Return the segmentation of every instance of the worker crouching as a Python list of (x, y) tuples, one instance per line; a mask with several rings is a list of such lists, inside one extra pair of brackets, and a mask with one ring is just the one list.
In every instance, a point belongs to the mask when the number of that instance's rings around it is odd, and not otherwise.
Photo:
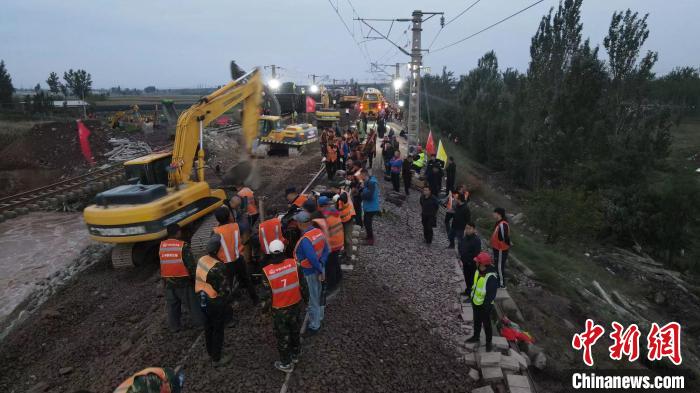
[(284, 254), (285, 245), (281, 240), (274, 240), (268, 245), (271, 252), (270, 264), (266, 265), (263, 270), (271, 291), (273, 327), (274, 333), (277, 340), (277, 346), (280, 356), (280, 360), (274, 363), (275, 368), (281, 371), (289, 373), (293, 370), (293, 364), (298, 362), (300, 351), (300, 323), (302, 292), (296, 261), (292, 258), (286, 258)]
[(184, 375), (181, 371), (177, 372), (169, 368), (149, 367), (138, 372), (120, 384), (114, 391), (114, 393), (181, 393), (184, 382)]

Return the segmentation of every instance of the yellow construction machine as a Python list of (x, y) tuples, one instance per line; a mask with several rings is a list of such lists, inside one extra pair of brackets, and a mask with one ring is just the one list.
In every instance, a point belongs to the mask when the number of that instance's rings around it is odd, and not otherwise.
[(203, 128), (237, 104), (243, 103), (242, 128), (246, 149), (243, 159), (246, 164), (253, 141), (257, 135), (259, 114), (263, 88), (260, 72), (256, 69), (227, 84), (198, 102), (180, 114), (177, 125), (173, 152), (154, 153), (124, 163), (129, 183), (98, 194), (94, 204), (84, 209), (84, 216), (91, 238), (97, 241), (116, 244), (112, 254), (112, 263), (116, 267), (144, 264), (157, 256), (159, 240), (165, 237), (167, 226), (175, 222), (192, 235), (191, 246), (195, 257), (204, 254), (205, 245), (214, 223), (210, 213), (223, 204), (226, 197), (224, 190), (211, 188), (204, 178), (204, 163)]
[(259, 124), (259, 144), (256, 150), (256, 155), (261, 156), (273, 153), (286, 153), (290, 156), (297, 156), (301, 153), (304, 146), (305, 146), (318, 140), (318, 129), (311, 124), (305, 123), (293, 124), (282, 126), (282, 118), (278, 116), (265, 115), (260, 117)]

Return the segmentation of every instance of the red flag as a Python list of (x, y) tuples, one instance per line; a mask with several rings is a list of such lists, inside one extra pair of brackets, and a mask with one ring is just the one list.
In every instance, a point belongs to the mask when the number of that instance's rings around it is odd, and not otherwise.
[(309, 113), (314, 113), (315, 111), (316, 103), (315, 101), (312, 97), (308, 96), (306, 98), (306, 112)]
[(81, 120), (77, 120), (78, 128), (78, 135), (80, 143), (81, 149), (83, 155), (90, 165), (94, 165), (95, 162), (92, 154), (89, 142), (89, 137), (91, 133), (89, 129), (83, 124)]
[(426, 150), (430, 156), (436, 153), (435, 145), (433, 139), (432, 135), (432, 131), (430, 131), (427, 139), (426, 146)]

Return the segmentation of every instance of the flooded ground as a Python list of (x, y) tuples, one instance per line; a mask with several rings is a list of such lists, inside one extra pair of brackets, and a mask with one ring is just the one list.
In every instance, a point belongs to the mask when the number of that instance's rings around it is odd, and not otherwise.
[(41, 212), (19, 217), (15, 219), (0, 223), (0, 284), (0, 324), (24, 300), (37, 288), (37, 283), (61, 270), (71, 263), (90, 242), (80, 213)]

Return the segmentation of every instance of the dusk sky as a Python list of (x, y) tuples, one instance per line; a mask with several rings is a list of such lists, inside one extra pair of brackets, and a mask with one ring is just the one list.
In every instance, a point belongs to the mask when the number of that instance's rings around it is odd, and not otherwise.
[[(4, 0), (0, 15), (0, 59), (4, 60), (16, 87), (31, 87), (40, 81), (44, 87), (48, 72), (82, 68), (92, 74), (94, 88), (118, 86), (142, 88), (151, 84), (161, 88), (191, 87), (221, 84), (229, 78), (228, 63), (234, 59), (244, 68), (274, 64), (282, 66), (281, 79), (307, 83), (309, 74), (327, 74), (337, 79), (379, 80), (384, 76), (369, 73), (369, 61), (385, 64), (408, 61), (408, 57), (383, 40), (373, 40), (357, 46), (333, 9), (335, 5), (358, 41), (363, 41), (368, 28), (361, 30), (351, 6), (364, 18), (410, 18), (413, 10), (444, 11), (446, 20), (450, 20), (475, 1), (439, 0), (355, 0), (239, 1), (211, 0), (203, 1), (153, 0), (142, 1), (48, 0)], [(601, 45), (614, 10), (630, 9), (649, 14), (650, 36), (645, 47), (660, 53), (655, 71), (662, 75), (676, 66), (700, 66), (700, 0), (584, 0), (582, 12), (585, 36), (601, 46), (601, 56), (607, 56)], [(460, 44), (425, 56), (424, 65), (439, 73), (443, 65), (461, 75), (474, 67), (478, 58), (488, 50), (495, 50), (502, 68), (513, 67), (525, 72), (529, 59), (530, 40), (541, 18), (558, 0), (546, 0), (540, 4), (494, 28)], [(535, 0), (483, 0), (443, 30), (431, 48), (436, 49), (469, 35), (531, 4)], [(392, 27), (391, 38), (403, 46), (410, 37), (409, 22), (397, 23)], [(424, 24), (423, 45), (427, 47), (440, 28), (438, 16)], [(391, 25), (386, 22), (370, 22), (385, 33)]]

